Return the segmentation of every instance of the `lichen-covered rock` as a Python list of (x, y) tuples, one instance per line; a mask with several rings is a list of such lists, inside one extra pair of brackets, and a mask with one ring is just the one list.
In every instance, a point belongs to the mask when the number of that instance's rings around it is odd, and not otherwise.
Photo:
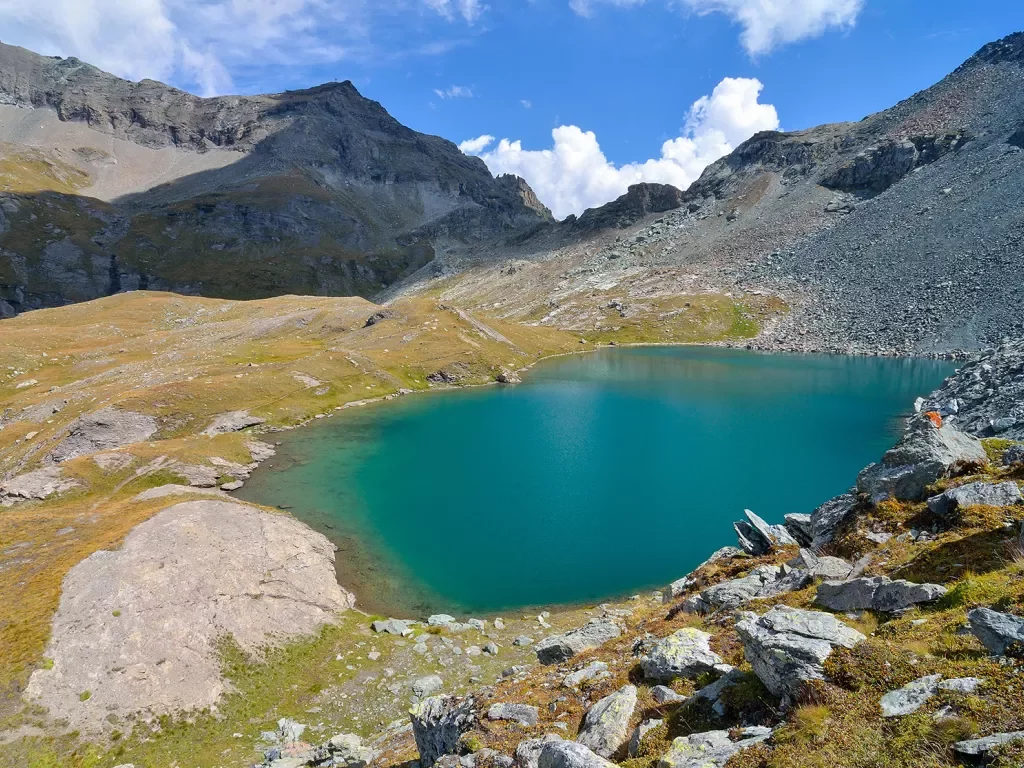
[(922, 705), (937, 693), (941, 675), (931, 675), (916, 680), (899, 689), (885, 694), (879, 702), (883, 717), (888, 718), (910, 714), (917, 711)]
[(801, 549), (798, 557), (789, 563), (792, 567), (805, 570), (811, 578), (819, 578), (829, 580), (846, 580), (854, 570), (854, 566), (848, 562), (839, 558), (831, 556), (818, 556), (808, 549)]
[(79, 487), (81, 485), (77, 480), (65, 476), (63, 467), (52, 466), (19, 475), (7, 481), (0, 484), (0, 502), (6, 497), (11, 499), (26, 500), (43, 500)]
[(1009, 447), (1002, 455), (1002, 462), (1004, 466), (1009, 467), (1024, 463), (1024, 445), (1017, 444)]
[(840, 582), (825, 582), (819, 586), (815, 600), (817, 604), (834, 611), (841, 612), (868, 610), (889, 613), (906, 610), (916, 605), (932, 602), (946, 594), (947, 588), (936, 584), (920, 584), (902, 580), (893, 580), (886, 577), (864, 577)]
[(634, 758), (638, 755), (641, 744), (644, 738), (649, 732), (662, 725), (664, 721), (660, 719), (648, 719), (643, 721), (634, 729), (629, 741), (627, 748), (627, 754), (629, 758)]
[(541, 738), (535, 739), (529, 739), (521, 741), (516, 748), (514, 757), (515, 763), (518, 768), (538, 768), (540, 754), (546, 744), (552, 741), (562, 741), (561, 737), (554, 734), (547, 734)]
[(567, 660), (577, 654), (600, 646), (607, 642), (620, 636), (622, 631), (615, 622), (609, 619), (601, 618), (591, 620), (583, 626), (560, 635), (547, 637), (537, 644), (536, 649), (538, 660), (543, 664), (555, 664)]
[(646, 656), (641, 659), (641, 666), (646, 680), (659, 683), (669, 682), (680, 677), (693, 678), (712, 669), (724, 661), (710, 649), (711, 634), (692, 628), (683, 628), (657, 642)]
[(552, 740), (545, 743), (542, 748), (538, 760), (538, 768), (614, 768), (614, 764), (596, 754), (584, 745), (577, 742), (559, 740), (557, 741)]
[(474, 726), (475, 718), (472, 699), (461, 700), (447, 695), (426, 698), (410, 710), (414, 738), (420, 755), (420, 763), (425, 768), (430, 768), (441, 756), (455, 753), (458, 748), (460, 737)]
[(595, 661), (583, 668), (567, 675), (563, 678), (562, 685), (568, 688), (577, 688), (583, 684), (592, 680), (610, 676), (607, 663), (599, 661)]
[(596, 702), (586, 713), (577, 741), (602, 757), (611, 758), (627, 743), (630, 735), (629, 724), (637, 703), (637, 688), (632, 685), (625, 685), (617, 691)]
[(1003, 507), (1022, 503), (1022, 497), (1019, 487), (1015, 482), (1008, 481), (999, 483), (976, 482), (950, 489), (928, 499), (927, 504), (930, 511), (941, 516), (948, 516), (958, 510), (973, 506), (984, 506)]
[(800, 589), (810, 583), (812, 576), (805, 570), (795, 569), (786, 565), (779, 566), (765, 565), (754, 569), (746, 576), (717, 584), (702, 591), (700, 596), (704, 603), (712, 608), (729, 610), (734, 609), (754, 599), (770, 597)]
[(986, 608), (977, 608), (968, 612), (967, 616), (970, 624), (971, 630), (991, 654), (998, 656), (1004, 655), (1011, 646), (1018, 645), (1024, 651), (1024, 617), (999, 612)]
[(758, 677), (772, 693), (780, 696), (796, 694), (805, 681), (825, 678), (823, 664), (836, 646), (851, 648), (866, 639), (863, 635), (847, 626), (830, 614), (797, 609), (786, 606), (777, 606), (762, 617), (751, 616), (737, 623), (736, 630), (743, 643), (746, 657)]
[(533, 726), (537, 724), (539, 716), (539, 711), (537, 707), (529, 705), (516, 703), (495, 703), (488, 708), (487, 715), (488, 720), (517, 722), (527, 726)]
[(883, 456), (882, 461), (863, 470), (858, 478), (857, 486), (859, 491), (869, 496), (872, 502), (876, 504), (891, 497), (901, 500), (916, 501), (923, 499), (927, 486), (962, 469), (985, 464), (988, 456), (978, 439), (957, 429), (948, 423), (938, 426), (925, 416), (920, 415), (912, 418), (901, 441)]
[(669, 750), (658, 762), (657, 768), (723, 768), (731, 757), (748, 748), (765, 741), (772, 733), (771, 729), (763, 727), (752, 727), (739, 730), (735, 742), (728, 731), (711, 731), (674, 739)]
[(986, 737), (958, 742), (953, 745), (953, 750), (960, 755), (973, 758), (984, 757), (993, 750), (1001, 746), (1024, 741), (1024, 731), (1016, 731), (993, 734)]
[(113, 407), (107, 407), (92, 413), (83, 415), (73, 422), (68, 436), (56, 446), (50, 455), (54, 461), (61, 462), (85, 455), (115, 449), (129, 444), (146, 441), (156, 434), (158, 427), (156, 419), (150, 416)]

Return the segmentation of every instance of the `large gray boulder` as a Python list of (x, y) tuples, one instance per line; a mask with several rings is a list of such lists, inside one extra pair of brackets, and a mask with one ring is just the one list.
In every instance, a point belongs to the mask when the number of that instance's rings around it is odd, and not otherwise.
[(766, 740), (772, 733), (771, 729), (764, 727), (751, 727), (741, 729), (736, 735), (736, 740), (725, 730), (707, 732), (674, 739), (669, 750), (658, 762), (657, 768), (723, 768), (732, 757), (742, 751)]
[(866, 639), (861, 633), (847, 626), (830, 614), (797, 609), (786, 606), (777, 606), (763, 616), (750, 615), (736, 624), (736, 630), (743, 643), (746, 657), (758, 677), (772, 693), (781, 696), (796, 694), (805, 681), (825, 678), (823, 664), (835, 647), (851, 648)]
[(764, 555), (771, 551), (777, 546), (797, 545), (797, 541), (791, 536), (784, 525), (770, 525), (751, 510), (744, 510), (745, 520), (734, 523), (734, 528), (738, 536), (740, 547), (746, 552), (754, 556)]
[(722, 659), (710, 649), (711, 634), (692, 628), (683, 628), (657, 642), (641, 660), (641, 667), (647, 681), (658, 683), (669, 682), (677, 678), (694, 678), (713, 669), (717, 665), (723, 663)]
[(923, 498), (927, 487), (941, 478), (947, 477), (965, 468), (986, 464), (988, 457), (979, 439), (958, 430), (948, 423), (938, 427), (927, 417), (920, 415), (911, 419), (905, 434), (898, 444), (884, 455), (880, 463), (871, 465), (860, 473), (856, 487), (875, 503), (891, 498), (902, 500), (917, 501)]
[(538, 761), (538, 768), (614, 768), (614, 764), (596, 754), (584, 745), (576, 742), (557, 740), (553, 740), (545, 743), (541, 749)]
[(812, 518), (811, 514), (792, 513), (784, 515), (784, 525), (789, 533), (800, 545), (805, 547), (811, 545), (813, 539)]
[(986, 608), (977, 608), (968, 612), (967, 616), (973, 633), (992, 654), (998, 656), (1005, 655), (1007, 649), (1016, 644), (1024, 645), (1024, 617), (999, 612)]
[(561, 737), (555, 734), (546, 734), (545, 736), (535, 739), (527, 739), (520, 742), (515, 750), (514, 757), (515, 763), (518, 768), (538, 768), (539, 760), (541, 752), (546, 744), (552, 741), (562, 741)]
[(565, 661), (579, 653), (598, 647), (621, 635), (621, 630), (615, 622), (607, 618), (591, 619), (586, 625), (560, 635), (547, 637), (539, 642), (536, 647), (537, 659), (543, 664), (555, 664)]
[(704, 590), (700, 594), (701, 599), (708, 609), (734, 609), (755, 599), (771, 597), (800, 589), (810, 583), (812, 577), (807, 571), (786, 565), (778, 566), (766, 565), (755, 568), (746, 576), (717, 584)]
[(824, 503), (811, 514), (811, 531), (812, 537), (811, 548), (817, 550), (834, 540), (836, 534), (842, 523), (852, 515), (858, 503), (858, 498), (855, 490), (851, 490)]
[(539, 716), (539, 711), (537, 707), (518, 703), (494, 703), (487, 710), (487, 720), (517, 722), (526, 726), (533, 726), (537, 724)]
[(637, 704), (637, 688), (632, 685), (625, 685), (617, 691), (601, 699), (592, 706), (586, 714), (578, 736), (577, 741), (602, 757), (610, 758), (621, 750), (626, 744), (630, 735), (629, 724)]
[(953, 745), (953, 751), (962, 756), (970, 758), (985, 758), (993, 750), (998, 747), (1009, 744), (1024, 741), (1024, 731), (998, 733), (986, 737), (958, 742)]
[(832, 581), (821, 584), (818, 588), (815, 602), (823, 607), (839, 612), (870, 610), (887, 613), (903, 611), (917, 605), (932, 602), (946, 594), (947, 588), (936, 584), (920, 584), (902, 580), (892, 580), (887, 577), (863, 577), (847, 581)]
[(474, 726), (475, 718), (472, 699), (462, 700), (446, 695), (427, 698), (409, 710), (414, 737), (420, 756), (420, 763), (425, 768), (429, 768), (443, 755), (453, 754), (457, 751), (460, 737)]
[(1003, 466), (1011, 467), (1024, 462), (1024, 445), (1017, 444), (1009, 447), (1003, 454), (1002, 459)]
[(157, 432), (158, 426), (154, 417), (110, 406), (79, 417), (72, 424), (68, 436), (55, 447), (50, 456), (56, 462), (62, 462), (81, 456), (114, 449), (130, 444), (148, 440)]
[(950, 490), (928, 499), (927, 504), (930, 511), (941, 516), (948, 516), (960, 509), (975, 506), (1005, 507), (1021, 503), (1023, 498), (1016, 482), (1008, 481), (1000, 483), (973, 482)]
[(845, 580), (850, 576), (854, 569), (852, 564), (840, 558), (829, 556), (819, 556), (808, 549), (801, 549), (797, 558), (789, 563), (791, 567), (806, 571), (812, 579), (839, 580)]

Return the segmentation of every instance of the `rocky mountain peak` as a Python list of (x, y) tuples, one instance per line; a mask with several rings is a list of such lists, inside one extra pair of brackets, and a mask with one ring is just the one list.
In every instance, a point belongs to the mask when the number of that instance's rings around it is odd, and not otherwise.
[(985, 45), (962, 65), (957, 71), (985, 64), (996, 64), (1002, 62), (1024, 63), (1024, 32), (1017, 32)]

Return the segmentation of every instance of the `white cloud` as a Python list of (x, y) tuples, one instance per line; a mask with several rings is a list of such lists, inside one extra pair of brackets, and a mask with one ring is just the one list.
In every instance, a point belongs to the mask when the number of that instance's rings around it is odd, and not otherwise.
[(485, 148), (489, 146), (495, 141), (495, 137), (490, 135), (483, 135), (477, 138), (464, 141), (458, 145), (460, 150), (465, 154), (476, 155), (481, 153)]
[[(235, 88), (230, 71), (258, 71), (259, 65), (310, 65), (332, 63), (356, 56), (380, 58), (373, 39), (376, 22), (393, 25), (406, 19), (408, 30), (414, 26), (408, 11), (423, 8), (432, 19), (436, 14), (463, 25), (475, 23), (487, 8), (478, 0), (392, 0), (384, 7), (371, 0), (0, 0), (0, 26), (3, 41), (49, 55), (74, 56), (132, 81), (147, 78), (173, 82), (207, 95), (226, 93)], [(391, 36), (388, 45), (428, 55), (429, 48)], [(432, 40), (430, 44), (444, 51), (443, 41)]]
[(779, 121), (774, 106), (757, 101), (763, 86), (757, 79), (724, 78), (711, 93), (697, 100), (690, 109), (682, 135), (663, 143), (660, 157), (616, 167), (604, 156), (595, 134), (573, 125), (564, 125), (553, 130), (554, 147), (543, 150), (524, 150), (521, 142), (502, 139), (492, 150), (484, 151), (495, 139), (487, 135), (463, 142), (460, 147), (464, 152), (480, 156), (494, 174), (511, 173), (525, 178), (540, 198), (558, 218), (603, 204), (623, 194), (631, 184), (642, 182), (666, 183), (684, 189), (697, 179), (707, 165), (728, 153), (740, 143), (758, 131), (778, 129)]
[(458, 85), (453, 85), (445, 89), (434, 89), (434, 93), (441, 99), (446, 100), (460, 98), (473, 98), (473, 93), (472, 88)]
[(533, 104), (530, 100), (522, 99), (524, 100), (520, 100), (520, 103), (523, 108), (528, 109), (532, 109)]
[[(831, 27), (852, 28), (866, 0), (672, 0), (673, 4), (701, 15), (721, 12), (742, 26), (741, 40), (746, 50), (752, 55), (767, 53), (778, 46), (821, 35)], [(631, 7), (643, 4), (647, 0), (569, 0), (570, 7), (580, 16), (592, 16), (594, 4), (604, 4), (619, 7)]]

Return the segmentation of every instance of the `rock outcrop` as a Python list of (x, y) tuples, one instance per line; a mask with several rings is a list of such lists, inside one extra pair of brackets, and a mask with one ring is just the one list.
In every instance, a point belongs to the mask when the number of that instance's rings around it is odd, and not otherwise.
[(584, 626), (559, 635), (547, 637), (539, 642), (536, 647), (537, 659), (543, 664), (552, 664), (562, 662), (583, 651), (598, 647), (621, 635), (621, 630), (615, 622), (609, 619), (593, 619)]
[(710, 649), (711, 636), (707, 633), (693, 628), (683, 628), (656, 642), (640, 663), (646, 680), (656, 683), (666, 683), (678, 678), (694, 678), (709, 671), (724, 661)]
[(158, 426), (154, 417), (113, 407), (107, 407), (100, 410), (81, 416), (72, 424), (68, 436), (57, 445), (50, 455), (54, 461), (61, 462), (85, 455), (111, 450), (134, 443), (146, 441), (156, 434)]
[(988, 608), (975, 608), (968, 613), (968, 618), (972, 632), (993, 655), (1001, 656), (1006, 654), (1011, 649), (1016, 649), (1018, 654), (1024, 654), (1024, 617), (998, 612)]
[(657, 768), (723, 768), (731, 757), (748, 748), (765, 741), (772, 733), (771, 729), (763, 727), (748, 727), (739, 730), (735, 735), (725, 730), (700, 733), (675, 739), (669, 750), (658, 762)]
[(868, 610), (886, 613), (892, 613), (906, 610), (917, 605), (933, 602), (946, 594), (947, 588), (936, 584), (918, 584), (903, 580), (893, 580), (886, 577), (866, 577), (840, 582), (825, 582), (819, 586), (815, 600), (817, 604), (834, 611), (841, 612)]
[(442, 756), (454, 754), (458, 748), (460, 737), (474, 725), (475, 719), (472, 699), (461, 700), (451, 696), (436, 696), (425, 699), (410, 710), (413, 733), (420, 757), (420, 763), (426, 768), (431, 768)]
[(637, 688), (631, 684), (626, 686), (596, 702), (586, 713), (576, 741), (603, 758), (611, 758), (626, 745), (630, 737), (630, 722), (637, 704)]
[(752, 614), (737, 623), (736, 630), (743, 643), (746, 657), (758, 677), (770, 691), (779, 696), (796, 695), (805, 681), (825, 678), (823, 664), (835, 647), (851, 648), (866, 639), (862, 634), (850, 628), (831, 615), (781, 606), (777, 606), (763, 616)]
[(784, 525), (770, 525), (750, 510), (744, 510), (745, 520), (734, 523), (734, 528), (739, 539), (740, 547), (749, 554), (756, 556), (766, 554), (778, 546), (790, 546), (798, 543), (788, 531)]
[(1019, 487), (1015, 482), (1008, 481), (1000, 483), (992, 483), (976, 482), (950, 489), (936, 496), (929, 498), (927, 502), (928, 508), (934, 513), (941, 516), (948, 516), (961, 509), (978, 505), (1001, 507), (1018, 504), (1023, 501)]
[(75, 479), (66, 476), (62, 467), (44, 467), (44, 468), (18, 475), (0, 484), (0, 505), (11, 504), (21, 500), (42, 500), (81, 487), (81, 483)]
[(334, 569), (334, 550), (329, 541), (289, 516), (266, 513), (251, 507), (219, 501), (192, 501), (172, 506), (135, 528), (117, 551), (99, 551), (72, 568), (65, 579), (46, 654), (53, 667), (34, 671), (25, 695), (83, 732), (102, 729), (111, 710), (123, 717), (144, 712), (160, 714), (213, 706), (228, 686), (221, 676), (217, 642), (226, 635), (251, 652), (281, 637), (309, 634), (353, 604), (353, 597), (338, 586)]

